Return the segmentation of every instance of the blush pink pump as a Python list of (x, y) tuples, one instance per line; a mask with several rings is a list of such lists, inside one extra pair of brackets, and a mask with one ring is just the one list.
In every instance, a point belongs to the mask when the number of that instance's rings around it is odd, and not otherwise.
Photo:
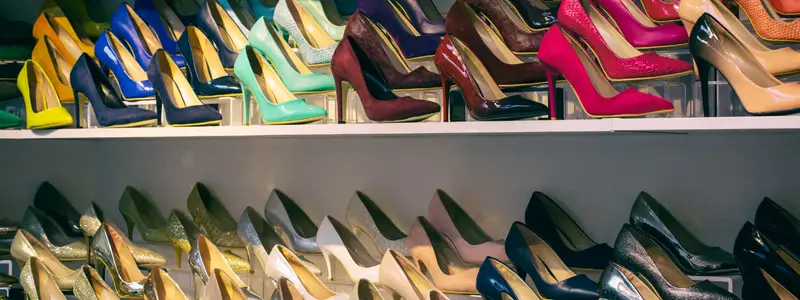
[(679, 25), (675, 22), (660, 24), (655, 23), (642, 12), (632, 0), (595, 0), (595, 4), (601, 8), (607, 14), (629, 43), (637, 49), (648, 49), (669, 48), (688, 44), (688, 35), (684, 27)]
[(673, 105), (667, 100), (629, 88), (621, 92), (616, 90), (584, 49), (579, 45), (577, 41), (561, 29), (558, 25), (554, 25), (544, 36), (538, 57), (545, 66), (547, 71), (551, 116), (563, 115), (563, 112), (556, 112), (555, 95), (555, 81), (559, 73), (566, 79), (571, 86), (585, 112), (593, 118), (620, 117), (630, 117), (669, 112), (673, 111)]

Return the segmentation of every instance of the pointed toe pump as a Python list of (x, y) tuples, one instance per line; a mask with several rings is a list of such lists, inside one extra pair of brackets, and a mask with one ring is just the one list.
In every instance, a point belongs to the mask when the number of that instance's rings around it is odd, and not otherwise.
[(29, 207), (23, 216), (20, 227), (28, 232), (38, 240), (61, 261), (75, 261), (86, 260), (88, 253), (87, 246), (82, 238), (73, 238), (66, 236), (59, 226), (43, 212), (33, 207)]
[(559, 75), (563, 76), (568, 82), (578, 97), (580, 105), (587, 114), (594, 118), (623, 117), (633, 117), (670, 112), (674, 110), (672, 103), (662, 98), (652, 95), (643, 93), (633, 88), (627, 88), (621, 92), (617, 91), (594, 62), (589, 55), (569, 33), (561, 29), (560, 25), (554, 25), (545, 35), (542, 44), (548, 47), (542, 49), (539, 54), (539, 58), (546, 67), (548, 79), (551, 120), (563, 116), (562, 107), (555, 102), (555, 84)]
[(611, 262), (604, 270), (601, 276), (598, 292), (603, 299), (614, 300), (640, 299), (645, 300), (652, 300), (661, 299), (645, 282), (629, 270), (615, 263)]
[(637, 49), (646, 49), (669, 48), (683, 46), (688, 43), (688, 35), (683, 27), (676, 23), (672, 23), (658, 24), (649, 19), (636, 5), (632, 0), (600, 0), (595, 2), (601, 10), (607, 14), (628, 42)]
[(367, 55), (367, 54), (352, 37), (347, 37), (340, 44), (335, 53), (331, 65), (331, 69), (336, 83), (337, 95), (337, 120), (341, 123), (345, 123), (348, 119), (346, 112), (351, 111), (345, 107), (347, 103), (347, 95), (351, 85), (356, 91), (368, 119), (377, 122), (408, 122), (425, 120), (439, 112), (440, 108), (438, 104), (434, 102), (412, 98), (408, 96), (399, 97), (392, 91), (380, 69)]
[(168, 125), (177, 127), (196, 126), (211, 126), (218, 125), (223, 121), (220, 112), (210, 106), (203, 104), (196, 95), (189, 82), (175, 63), (163, 49), (159, 49), (156, 53), (147, 72), (149, 80), (153, 83), (156, 98), (157, 114), (161, 120), (162, 109)]
[(661, 56), (654, 52), (641, 52), (632, 46), (590, 0), (564, 0), (561, 4), (559, 12), (559, 27), (568, 31), (586, 44), (588, 49), (593, 52), (598, 59), (600, 68), (608, 79), (612, 81), (633, 81), (670, 78), (691, 74), (692, 70), (692, 64), (678, 59)]
[(770, 238), (770, 240), (794, 253), (800, 253), (800, 220), (799, 220), (774, 201), (768, 198), (764, 198), (756, 212), (754, 223), (758, 230)]
[[(185, 213), (174, 209), (170, 214), (167, 221), (170, 229), (167, 233), (170, 243), (174, 249), (177, 267), (181, 269), (183, 254), (189, 255), (191, 248), (195, 241), (203, 232), (195, 224), (191, 217)], [(235, 271), (246, 271), (251, 270), (251, 265), (247, 260), (228, 251), (223, 251), (222, 254), (230, 267)]]
[(717, 247), (710, 247), (702, 243), (699, 239), (692, 235), (690, 230), (686, 228), (664, 207), (654, 198), (642, 191), (631, 208), (630, 223), (652, 236), (684, 273), (695, 275), (707, 275), (705, 274), (732, 272), (736, 270), (736, 262), (733, 255)]
[(154, 268), (152, 272), (148, 276), (147, 280), (143, 289), (144, 291), (144, 299), (151, 300), (189, 300), (180, 287), (169, 275), (167, 272), (160, 268)]
[[(141, 267), (153, 267), (166, 265), (166, 259), (155, 251), (142, 247), (137, 246), (125, 236), (123, 234), (122, 239), (130, 250), (137, 264)], [(100, 228), (103, 223), (106, 223), (105, 215), (98, 205), (96, 203), (92, 202), (86, 212), (81, 216), (80, 220), (81, 228), (86, 236), (87, 241), (94, 237), (96, 233)], [(109, 223), (116, 231), (121, 232), (117, 227)], [(86, 245), (90, 245), (89, 241)]]
[(163, 48), (171, 55), (180, 55), (178, 40), (186, 28), (174, 10), (167, 4), (166, 0), (140, 0), (135, 2), (134, 7), (135, 13), (145, 22), (156, 35)]
[(314, 300), (320, 299), (340, 300), (349, 299), (348, 295), (344, 293), (337, 293), (330, 289), (305, 266), (304, 262), (297, 257), (291, 250), (281, 245), (276, 245), (270, 252), (267, 263), (266, 275), (275, 282), (281, 278), (285, 278), (291, 282), (305, 299)]
[(49, 182), (43, 182), (36, 191), (34, 198), (34, 206), (45, 213), (56, 222), (69, 237), (82, 237), (80, 223), (79, 223), (81, 215), (64, 195)]
[(736, 2), (750, 21), (756, 34), (763, 39), (772, 42), (800, 42), (800, 20), (795, 19), (788, 21), (783, 20), (773, 7), (769, 0), (764, 1), (758, 0), (736, 0)]
[(41, 300), (65, 300), (67, 299), (59, 289), (55, 279), (53, 278), (46, 265), (45, 265), (38, 259), (34, 257), (29, 260), (22, 269), (19, 276), (22, 278), (21, 284), (24, 290), (26, 299)]
[(557, 23), (558, 6), (554, 5), (554, 7), (549, 6), (544, 2), (540, 0), (509, 0), (512, 6), (529, 27), (534, 30), (545, 30)]
[(312, 17), (315, 21), (331, 39), (337, 41), (341, 40), (345, 29), (345, 22), (339, 12), (333, 0), (299, 0), (298, 2)]
[(45, 35), (49, 37), (63, 55), (67, 55), (75, 59), (83, 53), (88, 53), (92, 55), (95, 46), (88, 37), (80, 36), (73, 28), (68, 20), (62, 15), (55, 15), (51, 12), (42, 12), (34, 23), (33, 30), (33, 37), (40, 41)]
[(23, 98), (25, 104), (27, 129), (50, 129), (66, 127), (73, 124), (72, 116), (69, 113), (61, 104), (56, 90), (50, 80), (42, 69), (39, 64), (32, 60), (27, 60), (17, 78), (17, 86)]
[(223, 65), (227, 69), (232, 69), (240, 50), (244, 48), (248, 43), (246, 36), (239, 28), (216, 0), (203, 0), (201, 4), (201, 8), (199, 12), (196, 16), (195, 24), (217, 47), (218, 54)]
[(95, 259), (95, 266), (99, 271), (103, 267), (109, 271), (113, 284), (115, 290), (118, 296), (124, 298), (141, 297), (143, 294), (143, 288), (146, 278), (140, 271), (130, 250), (122, 238), (121, 234), (107, 224), (103, 224), (97, 232), (91, 246), (91, 250)]
[(196, 296), (200, 299), (225, 299), (223, 298), (206, 298), (204, 294), (208, 291), (207, 286), (212, 285), (215, 280), (215, 271), (219, 271), (228, 276), (229, 285), (241, 291), (247, 300), (263, 299), (254, 293), (240, 278), (227, 263), (223, 253), (207, 238), (200, 233), (195, 240), (189, 255), (189, 261), (195, 281)]
[(107, 285), (104, 279), (95, 269), (88, 265), (83, 265), (81, 268), (81, 275), (76, 282), (73, 293), (78, 296), (78, 300), (112, 300), (119, 299), (114, 290)]
[(628, 270), (647, 285), (660, 299), (718, 299), (732, 300), (739, 299), (735, 295), (707, 280), (696, 282), (683, 273), (655, 242), (653, 237), (629, 224), (624, 224), (616, 239), (614, 261)]
[[(17, 231), (11, 245), (11, 256), (17, 261), (19, 266), (24, 267), (30, 259), (37, 259), (42, 263), (53, 277), (59, 289), (63, 291), (69, 291), (73, 289), (77, 280), (80, 276), (80, 270), (74, 270), (69, 268), (62, 264), (54, 254), (47, 249), (47, 247), (40, 242), (32, 235), (23, 229)], [(22, 282), (26, 281), (23, 276)]]
[(371, 198), (361, 191), (357, 191), (350, 200), (346, 209), (346, 220), (355, 234), (363, 241), (371, 241), (375, 248), (380, 253), (384, 253), (389, 249), (393, 249), (406, 256), (410, 256), (408, 249), (405, 244), (407, 236), (392, 220)]
[[(151, 29), (139, 16), (132, 7), (123, 2), (117, 10), (111, 20), (111, 30), (120, 40), (126, 44), (128, 49), (142, 69), (146, 69), (149, 65), (156, 50), (164, 48), (155, 34)], [(174, 56), (173, 59), (179, 67), (185, 67), (185, 62), (182, 56)]]
[(280, 33), (264, 18), (259, 18), (252, 28), (248, 36), (249, 44), (261, 53), (272, 64), (284, 85), (295, 95), (326, 93), (335, 90), (333, 77), (327, 74), (318, 72), (312, 72), (308, 67), (285, 41)]
[(800, 295), (800, 264), (796, 257), (782, 249), (783, 245), (777, 245), (761, 232), (751, 223), (747, 222), (740, 231), (735, 241), (734, 252), (741, 271), (744, 282), (742, 290), (742, 299), (746, 300), (755, 299), (797, 299)]
[[(240, 218), (238, 223), (237, 230), (239, 236), (245, 244), (245, 245), (251, 265), (255, 266), (255, 262), (257, 261), (262, 270), (266, 270), (269, 251), (273, 249), (275, 245), (281, 245), (285, 246), (283, 239), (278, 235), (270, 224), (252, 207), (247, 207)], [(313, 273), (318, 276), (322, 274), (321, 270), (313, 263), (298, 254), (298, 258), (303, 261), (307, 268)]]
[(325, 32), (313, 18), (297, 0), (280, 0), (277, 5), (275, 11), (274, 19), (277, 25), (287, 31), (297, 44), (301, 55), (306, 63), (313, 66), (321, 66), (329, 64), (332, 56), (337, 46), (337, 42), (325, 33)]
[[(545, 69), (541, 62), (529, 61), (524, 61), (517, 57), (506, 45), (498, 34), (463, 0), (457, 0), (450, 9), (447, 15), (446, 28), (450, 35), (455, 37), (467, 46), (483, 64), (491, 76), (501, 88), (528, 86), (546, 82)], [(521, 0), (526, 2), (539, 0)]]
[(590, 279), (585, 275), (578, 275), (574, 273), (548, 244), (535, 233), (520, 222), (516, 222), (512, 225), (506, 240), (505, 247), (507, 255), (514, 265), (518, 274), (523, 280), (529, 276), (534, 284), (534, 291), (541, 299), (598, 299), (598, 284)]
[(69, 76), (70, 70), (75, 63), (75, 59), (71, 56), (62, 54), (48, 36), (45, 36), (38, 41), (32, 53), (32, 60), (36, 61), (51, 81), (57, 93), (58, 97), (61, 102), (73, 102), (74, 100), (72, 89), (70, 85)]
[(495, 240), (488, 236), (464, 209), (448, 195), (443, 190), (437, 190), (430, 202), (428, 208), (427, 218), (435, 228), (441, 232), (453, 245), (462, 259), (467, 262), (477, 265), (482, 263), (486, 256), (494, 257), (502, 261), (507, 261), (508, 259), (505, 253), (503, 240)]
[(276, 232), (287, 237), (292, 249), (298, 252), (320, 252), (316, 239), (318, 227), (300, 206), (292, 199), (280, 190), (274, 189), (267, 201), (264, 211), (264, 215), (268, 222), (274, 227)]
[(468, 264), (460, 258), (458, 253), (443, 234), (436, 229), (423, 217), (418, 217), (412, 226), (406, 243), (415, 265), (419, 267), (421, 272), (430, 274), (433, 283), (437, 289), (446, 293), (459, 294), (478, 294), (476, 287), (476, 281), (478, 274), (478, 268)]
[(519, 277), (508, 265), (492, 257), (487, 257), (481, 265), (478, 275), (477, 285), (477, 289), (482, 297), (489, 300), (503, 300), (507, 299), (516, 300), (530, 300), (549, 299), (539, 297), (528, 285), (524, 278)]
[(430, 71), (422, 65), (412, 70), (408, 65), (399, 48), (381, 26), (376, 24), (361, 12), (358, 11), (348, 19), (348, 24), (344, 35), (353, 38), (366, 53), (370, 60), (374, 62), (385, 78), (390, 88), (396, 91), (411, 91), (437, 88), (440, 83), (438, 74)]
[(713, 0), (685, 0), (680, 2), (680, 17), (686, 31), (691, 33), (693, 27), (704, 13), (707, 13), (719, 22), (720, 25), (732, 33), (769, 73), (775, 76), (791, 74), (800, 72), (800, 52), (796, 51), (789, 47), (772, 48), (767, 46), (742, 23), (737, 16), (727, 9), (723, 4)]
[(155, 112), (137, 107), (131, 107), (127, 106), (94, 60), (86, 54), (82, 54), (70, 72), (69, 78), (77, 103), (75, 118), (81, 119), (81, 112), (86, 102), (90, 103), (96, 120), (101, 127), (120, 128), (148, 126), (156, 123), (157, 116)]
[(109, 76), (118, 86), (124, 101), (151, 100), (154, 96), (154, 89), (145, 71), (118, 38), (110, 31), (106, 30), (100, 37), (95, 48), (95, 54), (99, 62), (108, 70), (110, 70)]
[(518, 95), (507, 96), (499, 87), (484, 65), (473, 52), (456, 37), (447, 34), (442, 41), (434, 58), (434, 63), (440, 74), (443, 88), (443, 120), (449, 120), (449, 96), (450, 82), (454, 82), (461, 92), (465, 100), (468, 112), (472, 118), (481, 121), (512, 120), (539, 117), (548, 115), (549, 111), (547, 106)]
[(441, 34), (427, 34), (421, 33), (405, 19), (405, 14), (401, 12), (403, 8), (396, 2), (392, 0), (377, 0), (375, 1), (359, 1), (358, 6), (358, 10), (371, 19), (374, 23), (379, 24), (384, 31), (391, 36), (406, 59), (411, 60), (429, 60), (436, 51), (436, 48), (441, 40)]
[(235, 65), (234, 71), (241, 83), (244, 97), (243, 102), (245, 118), (249, 119), (250, 113), (250, 98), (254, 97), (258, 105), (259, 113), (263, 122), (270, 125), (301, 124), (315, 122), (321, 120), (327, 115), (327, 111), (322, 108), (307, 103), (306, 99), (298, 99), (286, 88), (273, 68), (253, 47), (248, 45), (242, 51)]
[(205, 35), (197, 28), (193, 26), (189, 26), (181, 37), (179, 41), (182, 56), (187, 63), (187, 77), (193, 89), (199, 98), (234, 97), (242, 94), (239, 81), (233, 76), (228, 75), (224, 68), (215, 48)]
[(166, 236), (167, 228), (167, 223), (162, 214), (158, 211), (157, 206), (144, 195), (133, 187), (128, 186), (125, 189), (119, 201), (119, 211), (125, 220), (127, 227), (127, 235), (129, 239), (133, 239), (134, 228), (138, 229), (142, 240), (152, 243), (165, 243), (169, 241)]
[(390, 290), (396, 299), (421, 300), (426, 300), (439, 299), (430, 297), (433, 291), (438, 291), (423, 273), (410, 261), (404, 256), (396, 251), (390, 249), (385, 253), (381, 262), (379, 274), (379, 281), (382, 285)]
[(357, 283), (361, 279), (366, 279), (373, 282), (378, 282), (380, 261), (377, 257), (380, 255), (370, 252), (353, 233), (346, 226), (336, 219), (329, 216), (325, 216), (318, 230), (317, 241), (327, 265), (328, 279), (332, 281), (334, 277), (332, 267), (332, 263), (334, 258), (339, 261), (344, 268), (349, 278), (353, 283)]
[(583, 269), (602, 270), (613, 257), (613, 248), (605, 243), (599, 244), (593, 241), (573, 219), (554, 201), (543, 193), (537, 191), (533, 193), (525, 212), (525, 220), (526, 226), (547, 243), (550, 247), (569, 268), (576, 269)]
[(487, 23), (491, 24), (493, 28), (502, 38), (504, 42), (515, 54), (527, 56), (536, 54), (540, 48), (540, 42), (543, 36), (543, 30), (534, 30), (530, 28), (515, 10), (512, 4), (505, 0), (465, 0)]
[(213, 242), (217, 246), (227, 247), (244, 248), (244, 245), (238, 236), (237, 229), (237, 222), (221, 202), (209, 189), (205, 184), (196, 183), (187, 200), (187, 207), (199, 228), (201, 228)]

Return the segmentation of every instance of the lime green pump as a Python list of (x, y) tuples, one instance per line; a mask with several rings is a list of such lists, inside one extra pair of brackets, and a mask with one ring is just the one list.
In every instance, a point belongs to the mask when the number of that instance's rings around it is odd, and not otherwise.
[(252, 27), (248, 36), (249, 43), (270, 61), (275, 68), (285, 86), (295, 95), (321, 93), (331, 92), (335, 90), (335, 84), (332, 76), (322, 73), (312, 72), (298, 56), (294, 52), (270, 23), (262, 17)]
[(249, 125), (250, 115), (250, 99), (255, 96), (263, 122), (275, 125), (284, 124), (298, 124), (314, 122), (322, 119), (328, 114), (325, 109), (308, 104), (305, 99), (297, 99), (286, 87), (272, 68), (265, 60), (252, 46), (248, 45), (240, 52), (234, 65), (234, 73), (239, 79), (242, 85), (245, 125)]

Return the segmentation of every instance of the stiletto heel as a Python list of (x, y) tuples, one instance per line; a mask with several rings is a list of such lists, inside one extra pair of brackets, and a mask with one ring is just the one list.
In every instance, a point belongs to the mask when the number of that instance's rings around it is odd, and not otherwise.
[(163, 105), (161, 97), (157, 94), (155, 95), (156, 103), (157, 122), (157, 126), (162, 126), (162, 115)]
[(695, 65), (697, 69), (698, 73), (698, 78), (700, 82), (701, 87), (703, 111), (705, 117), (717, 116), (717, 109), (711, 110), (711, 102), (710, 98), (709, 82), (712, 76), (715, 72), (714, 66), (703, 59), (699, 57), (695, 57)]
[[(342, 124), (346, 124), (345, 115), (346, 111), (347, 97), (349, 90), (349, 84), (344, 81), (340, 76), (334, 73), (334, 80), (336, 92), (337, 106), (337, 123)], [(344, 85), (347, 84), (347, 86)]]
[(548, 96), (550, 115), (550, 120), (557, 120), (564, 119), (563, 101), (559, 101), (557, 93), (556, 84), (556, 78), (559, 74), (557, 70), (549, 66), (545, 66), (545, 69), (548, 86)]
[(337, 260), (344, 270), (349, 280), (356, 283), (361, 279), (366, 279), (373, 282), (378, 282), (379, 266), (380, 262), (373, 257), (377, 256), (364, 246), (354, 233), (338, 220), (329, 216), (325, 216), (317, 232), (317, 239), (318, 245), (325, 259), (328, 272), (327, 278), (332, 281), (334, 277), (333, 270), (333, 261)]
[(448, 77), (443, 73), (439, 71), (441, 79), (442, 91), (442, 103), (441, 107), (442, 121), (445, 122), (449, 122), (450, 108), (450, 96), (449, 98), (450, 87), (451, 87), (448, 81)]
[(81, 111), (84, 105), (84, 103), (79, 96), (77, 91), (74, 91), (74, 97), (75, 101), (74, 114), (73, 118), (74, 120), (74, 127), (77, 128), (82, 128), (81, 123)]
[[(132, 240), (133, 239), (133, 235), (135, 223), (132, 218), (129, 217), (124, 214), (122, 214), (124, 220), (126, 224), (128, 238)], [(160, 112), (159, 114), (159, 121), (160, 119)]]
[(179, 269), (181, 269), (182, 263), (182, 256), (183, 252), (181, 248), (177, 246), (173, 245), (173, 250), (174, 250), (177, 267)]
[(331, 258), (331, 254), (328, 251), (321, 249), (321, 252), (323, 256), (326, 263), (327, 273), (326, 272), (327, 279), (332, 282), (334, 277), (333, 274)]
[(243, 97), (243, 111), (244, 125), (250, 125), (251, 120), (250, 109), (250, 98), (252, 94), (253, 93), (242, 84), (241, 88)]

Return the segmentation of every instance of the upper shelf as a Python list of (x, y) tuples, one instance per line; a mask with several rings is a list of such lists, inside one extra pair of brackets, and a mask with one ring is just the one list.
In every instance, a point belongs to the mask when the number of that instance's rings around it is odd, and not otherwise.
[(800, 131), (800, 117), (792, 116), (774, 117), (666, 118), (615, 119), (548, 121), (463, 122), (443, 123), (432, 122), (397, 124), (300, 125), (278, 126), (268, 126), (185, 127), (109, 129), (104, 128), (88, 129), (31, 130), (0, 130), (0, 139), (149, 139), (172, 138), (262, 137), (349, 136), (412, 136), (449, 135), (491, 135), (506, 134), (510, 135), (583, 133), (590, 134), (602, 133), (607, 134), (622, 132), (669, 133), (718, 132), (749, 132)]

